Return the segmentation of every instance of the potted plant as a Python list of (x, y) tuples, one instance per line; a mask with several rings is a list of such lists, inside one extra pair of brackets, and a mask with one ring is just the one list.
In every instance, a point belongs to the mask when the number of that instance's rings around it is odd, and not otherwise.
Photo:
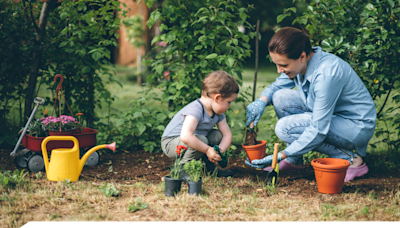
[(187, 147), (180, 145), (177, 147), (176, 154), (177, 152), (176, 158), (173, 164), (170, 168), (170, 176), (164, 176), (165, 184), (165, 195), (168, 196), (173, 196), (179, 192), (181, 188), (181, 185), (183, 180), (180, 174), (180, 173), (182, 169), (182, 165), (180, 163), (182, 156), (181, 150), (183, 149), (187, 150)]
[(74, 131), (76, 128), (78, 121), (76, 121), (74, 117), (70, 116), (62, 115), (60, 117), (50, 116), (40, 118), (46, 130), (48, 130), (48, 134), (51, 136), (60, 135), (71, 135), (75, 132)]
[(201, 177), (203, 169), (203, 162), (198, 160), (193, 159), (193, 160), (184, 164), (184, 168), (185, 172), (189, 175), (190, 178), (188, 182), (189, 190), (189, 194), (194, 194), (199, 195), (201, 192), (202, 186), (202, 182)]

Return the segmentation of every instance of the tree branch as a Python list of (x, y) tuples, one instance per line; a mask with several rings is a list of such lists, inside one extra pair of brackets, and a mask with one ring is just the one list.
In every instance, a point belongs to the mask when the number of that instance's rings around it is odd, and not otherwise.
[(393, 80), (391, 84), (391, 87), (388, 93), (386, 98), (385, 99), (384, 103), (381, 108), (377, 114), (378, 117), (379, 115), (382, 111), (385, 106), (386, 103), (390, 95), (392, 88), (393, 90), (393, 85), (396, 80)]

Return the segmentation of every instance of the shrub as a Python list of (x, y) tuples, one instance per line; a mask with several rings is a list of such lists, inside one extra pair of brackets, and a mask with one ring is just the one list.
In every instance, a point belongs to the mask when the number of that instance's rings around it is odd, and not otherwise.
[[(162, 41), (165, 47), (153, 58), (145, 61), (153, 69), (152, 74), (147, 78), (147, 82), (154, 85), (158, 84), (163, 93), (162, 100), (168, 104), (171, 111), (178, 110), (200, 96), (202, 79), (209, 73), (216, 70), (224, 70), (233, 76), (237, 76), (240, 84), (243, 60), (252, 54), (249, 43), (250, 37), (254, 37), (255, 32), (243, 33), (238, 30), (239, 25), (248, 28), (253, 28), (247, 21), (249, 8), (238, 8), (235, 1), (223, 1), (209, 0), (205, 1), (177, 0), (165, 0), (162, 7), (152, 12), (147, 22), (150, 29), (160, 18), (161, 22), (160, 30), (164, 34), (154, 37), (152, 44)], [(155, 0), (145, 0), (150, 9)], [(164, 78), (164, 72), (168, 72), (168, 79)]]

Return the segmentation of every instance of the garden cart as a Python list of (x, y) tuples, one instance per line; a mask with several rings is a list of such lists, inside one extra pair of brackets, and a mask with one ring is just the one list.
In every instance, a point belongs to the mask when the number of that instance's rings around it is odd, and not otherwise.
[[(34, 117), (39, 105), (44, 105), (44, 99), (37, 96), (34, 100), (35, 106), (23, 130), (22, 131), (18, 141), (10, 155), (14, 160), (17, 165), (22, 168), (27, 168), (29, 171), (34, 172), (44, 171), (44, 163), (41, 146), (42, 141), (47, 137), (34, 137), (28, 134), (26, 134), (28, 126)], [(81, 148), (81, 156), (86, 148), (92, 147), (96, 145), (96, 135), (99, 131), (87, 127), (82, 130), (76, 129), (71, 135), (77, 138), (79, 143), (79, 148)], [(50, 141), (46, 147), (47, 151), (50, 151), (56, 148), (73, 148), (73, 142), (63, 141)], [(85, 165), (89, 166), (93, 166), (99, 164), (99, 153), (96, 151), (90, 155), (85, 164)], [(18, 149), (22, 141), (23, 149)]]

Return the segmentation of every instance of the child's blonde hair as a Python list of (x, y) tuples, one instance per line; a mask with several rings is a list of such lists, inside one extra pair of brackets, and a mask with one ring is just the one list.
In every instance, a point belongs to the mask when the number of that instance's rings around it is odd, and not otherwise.
[(235, 79), (230, 75), (226, 72), (222, 70), (218, 70), (208, 74), (203, 80), (202, 83), (202, 90), (201, 95), (209, 97), (213, 94), (221, 94), (222, 98), (226, 98), (231, 96), (232, 94), (240, 92), (239, 91), (239, 86)]

